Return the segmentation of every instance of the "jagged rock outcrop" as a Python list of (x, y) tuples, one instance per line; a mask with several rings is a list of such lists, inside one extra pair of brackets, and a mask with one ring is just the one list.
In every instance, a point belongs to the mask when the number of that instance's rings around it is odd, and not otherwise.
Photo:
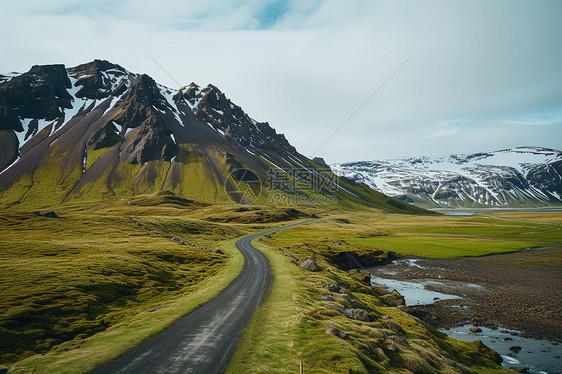
[(155, 81), (147, 75), (142, 74), (133, 81), (129, 90), (119, 101), (116, 105), (119, 110), (119, 114), (113, 118), (114, 123), (120, 125), (122, 133), (127, 134), (127, 130), (136, 130), (127, 136), (122, 148), (122, 159), (126, 162), (133, 164), (142, 164), (154, 160), (171, 160), (177, 153), (177, 147), (168, 130), (164, 127), (166, 110), (170, 110), (167, 101), (162, 95)]
[(18, 142), (17, 137), (13, 131), (7, 130), (0, 130), (0, 170), (3, 170), (13, 163), (17, 159), (18, 153)]
[(151, 123), (157, 123), (161, 119), (162, 113), (166, 108), (166, 101), (160, 92), (154, 80), (146, 74), (142, 74), (133, 81), (129, 90), (116, 104), (119, 109), (119, 114), (113, 118), (113, 121), (121, 126), (124, 131), (138, 127), (145, 123), (148, 125)]
[(76, 93), (76, 97), (81, 98), (98, 99), (98, 100), (106, 98), (110, 96), (115, 96), (120, 95), (126, 91), (128, 87), (128, 83), (134, 79), (134, 75), (128, 72), (120, 66), (104, 60), (96, 60), (92, 62), (84, 64), (68, 69), (69, 75), (77, 80), (73, 85), (80, 88)]
[(327, 170), (331, 170), (330, 166), (326, 163), (324, 159), (320, 157), (315, 157), (311, 160), (315, 163), (321, 167)]
[(34, 66), (26, 73), (14, 77), (0, 85), (0, 130), (11, 130), (19, 132), (25, 131), (19, 118), (26, 118), (54, 120), (64, 115), (60, 108), (71, 108), (72, 97), (66, 90), (72, 86), (67, 74), (64, 65), (45, 65), (43, 66)]
[(134, 136), (130, 136), (123, 145), (121, 157), (125, 162), (132, 164), (143, 164), (152, 160), (164, 160), (169, 161), (177, 154), (177, 146), (167, 132), (157, 123), (155, 119), (148, 119), (135, 131)]
[(296, 152), (295, 148), (291, 146), (283, 134), (279, 134), (266, 122), (258, 122), (252, 119), (238, 106), (233, 103), (216, 87), (210, 84), (206, 88), (201, 88), (193, 83), (185, 89), (182, 95), (176, 95), (173, 100), (185, 99), (194, 110), (197, 117), (205, 123), (209, 124), (218, 131), (222, 133), (226, 139), (236, 142), (240, 146), (251, 149), (260, 149), (281, 152)]
[(119, 136), (117, 127), (111, 122), (108, 122), (105, 126), (99, 129), (88, 141), (87, 146), (95, 150), (104, 148), (112, 146), (119, 143), (123, 139)]

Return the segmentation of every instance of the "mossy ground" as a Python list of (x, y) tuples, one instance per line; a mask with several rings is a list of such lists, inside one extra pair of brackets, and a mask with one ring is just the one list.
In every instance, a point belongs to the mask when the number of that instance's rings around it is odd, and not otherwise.
[[(340, 271), (335, 263), (328, 261), (332, 254), (325, 254), (321, 251), (311, 251), (296, 243), (277, 249), (277, 245), (285, 243), (281, 237), (288, 233), (275, 234), (254, 243), (270, 260), (275, 278), (271, 294), (266, 301), (258, 310), (255, 317), (247, 328), (238, 350), (228, 369), (227, 373), (295, 373), (302, 359), (307, 373), (458, 373), (468, 369), (481, 373), (508, 373), (494, 362), (496, 354), (478, 342), (461, 342), (450, 338), (397, 308), (387, 306), (381, 302), (380, 296), (388, 292), (370, 287), (364, 273)], [(352, 308), (351, 302), (370, 313), (371, 322), (364, 322), (346, 317), (337, 308)], [(305, 258), (314, 256), (322, 270), (314, 273), (301, 269), (299, 265)], [(346, 334), (344, 339), (325, 332), (329, 328), (336, 328)], [(342, 286), (340, 292), (330, 292), (325, 287), (327, 283)], [(447, 358), (457, 362), (457, 368), (443, 362)], [(322, 300), (322, 296), (330, 296), (334, 301)]]
[[(425, 255), (431, 257), (456, 257), (482, 255), (554, 244), (560, 240), (560, 223), (561, 213), (535, 214), (529, 216), (518, 214), (509, 215), (513, 221), (488, 217), (413, 216), (388, 214), (378, 211), (351, 213), (333, 211), (324, 213), (325, 219), (289, 230), (277, 232), (253, 242), (269, 258), (276, 281), (268, 299), (258, 310), (256, 316), (246, 330), (237, 352), (228, 369), (229, 373), (261, 372), (266, 373), (292, 373), (298, 371), (299, 361), (304, 361), (305, 373), (456, 373), (472, 371), (479, 373), (495, 373), (508, 372), (496, 363), (497, 356), (478, 341), (462, 342), (450, 338), (387, 302), (387, 291), (370, 287), (368, 275), (354, 270), (347, 270), (340, 254), (350, 253), (364, 261), (384, 261), (377, 239), (383, 239), (387, 250), (405, 254)], [(352, 304), (371, 313), (371, 322), (363, 322), (349, 318), (336, 309), (353, 308)], [(318, 273), (301, 269), (299, 265), (309, 257), (315, 258), (321, 269)], [(346, 334), (345, 339), (326, 333), (327, 328), (336, 328)], [(331, 292), (325, 288), (327, 284), (340, 284), (340, 292)], [(407, 244), (416, 244), (418, 238), (426, 239), (425, 244), (411, 247)], [(521, 242), (516, 241), (521, 237), (527, 238)], [(467, 245), (456, 246), (457, 241)], [(439, 248), (444, 240), (447, 244)]]
[(530, 213), (527, 217), (521, 213), (499, 213), (470, 216), (432, 216), (391, 214), (374, 210), (351, 213), (335, 210), (324, 215), (327, 218), (316, 224), (316, 228), (312, 230), (307, 227), (299, 227), (291, 231), (292, 238), (300, 240), (308, 239), (317, 242), (343, 241), (353, 244), (354, 252), (363, 248), (391, 251), (403, 255), (440, 258), (448, 258), (484, 255), (522, 250), (526, 248), (550, 246), (562, 242), (562, 212)]
[[(0, 212), (0, 335), (0, 363), (19, 367), (18, 372), (25, 372), (37, 365), (39, 372), (82, 372), (132, 346), (215, 294), (227, 285), (241, 269), (242, 259), (233, 244), (235, 238), (260, 228), (232, 224), (227, 225), (194, 219), (187, 216), (193, 207), (169, 202), (165, 196), (153, 195), (132, 200), (146, 204), (137, 206), (128, 201), (104, 205), (69, 205), (55, 209), (60, 218), (43, 218), (25, 210)], [(214, 253), (215, 248), (222, 248), (225, 254)], [(202, 295), (197, 301), (191, 296), (198, 292)], [(203, 289), (209, 291), (203, 299)]]
[[(397, 308), (382, 303), (380, 297), (385, 291), (371, 288), (362, 274), (341, 267), (341, 258), (348, 252), (364, 261), (385, 261), (388, 250), (400, 253), (442, 257), (477, 255), (548, 245), (559, 239), (561, 217), (553, 212), (549, 217), (511, 215), (502, 220), (486, 217), (454, 217), (401, 215), (366, 209), (356, 212), (323, 206), (292, 209), (285, 207), (209, 205), (161, 192), (108, 202), (69, 202), (54, 208), (60, 218), (45, 218), (34, 215), (27, 206), (19, 205), (0, 212), (0, 295), (1, 363), (15, 366), (15, 372), (42, 372), (82, 373), (128, 349), (219, 292), (238, 274), (242, 265), (241, 256), (234, 246), (235, 238), (295, 219), (320, 216), (323, 220), (264, 237), (257, 245), (269, 257), (275, 278), (270, 294), (247, 329), (229, 371), (235, 373), (258, 372), (279, 373), (294, 372), (299, 360), (304, 360), (307, 373), (333, 373), (404, 372), (408, 368), (416, 368), (417, 372), (457, 372), (441, 362), (446, 356), (480, 373), (502, 371), (490, 359), (494, 354), (476, 343), (459, 342), (448, 338)], [(350, 299), (371, 313), (372, 322), (352, 321), (333, 308), (331, 302), (348, 308)], [(307, 257), (315, 257), (323, 270), (316, 273), (306, 272), (297, 265)], [(329, 293), (323, 286), (338, 282), (346, 286), (330, 303), (320, 299)], [(345, 340), (325, 333), (327, 327), (336, 327), (348, 334)], [(449, 249), (433, 249), (440, 243), (448, 243)], [(223, 248), (225, 255), (214, 253), (214, 248)], [(420, 238), (431, 242), (419, 246)]]

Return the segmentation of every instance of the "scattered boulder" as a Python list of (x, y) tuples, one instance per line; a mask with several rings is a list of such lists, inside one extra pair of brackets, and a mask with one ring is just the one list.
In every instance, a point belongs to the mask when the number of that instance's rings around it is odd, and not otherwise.
[(311, 258), (310, 258), (306, 260), (299, 266), (305, 270), (316, 272), (320, 270), (319, 266), (317, 264), (315, 259)]
[(479, 327), (470, 327), (470, 329), (469, 330), (474, 333), (478, 333), (482, 332), (482, 329)]
[(529, 374), (529, 369), (525, 367), (521, 367), (513, 369), (515, 372), (525, 374)]
[(343, 314), (349, 318), (365, 322), (369, 322), (370, 320), (368, 312), (366, 310), (358, 308), (354, 308), (352, 309), (345, 309), (343, 313)]
[(517, 353), (521, 351), (521, 346), (517, 345), (513, 345), (515, 346), (510, 346), (509, 349), (510, 350)]
[(402, 335), (406, 335), (407, 334), (405, 330), (403, 329), (401, 325), (390, 319), (383, 319), (381, 322), (382, 326), (393, 331), (398, 334)]
[(215, 249), (214, 252), (218, 254), (224, 254), (224, 252), (220, 249)]
[(554, 345), (558, 345), (559, 344), (558, 341), (551, 341), (551, 344)]
[(331, 305), (330, 303), (330, 307), (335, 310), (341, 313), (344, 313), (346, 309), (340, 304), (336, 303), (332, 303)]
[(341, 287), (337, 285), (333, 284), (327, 284), (323, 287), (326, 289), (331, 292), (339, 293), (341, 289)]
[(322, 301), (334, 301), (334, 299), (332, 295), (322, 295), (321, 298)]
[(50, 218), (58, 218), (57, 214), (53, 211), (47, 210), (49, 211), (40, 211), (36, 212), (36, 215), (43, 217)]
[(340, 329), (331, 327), (333, 328), (328, 328), (326, 331), (326, 333), (336, 336), (342, 339), (344, 339), (349, 335), (345, 332), (340, 330)]

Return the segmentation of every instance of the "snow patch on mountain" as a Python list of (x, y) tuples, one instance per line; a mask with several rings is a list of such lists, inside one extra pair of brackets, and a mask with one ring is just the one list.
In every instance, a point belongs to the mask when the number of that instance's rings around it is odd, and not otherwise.
[(519, 147), (492, 152), (463, 155), (452, 155), (432, 158), (426, 157), (400, 158), (376, 161), (367, 161), (351, 162), (331, 165), (332, 170), (337, 174), (366, 184), (382, 193), (426, 206), (491, 206), (560, 204), (562, 192), (562, 152), (551, 149), (536, 147)]

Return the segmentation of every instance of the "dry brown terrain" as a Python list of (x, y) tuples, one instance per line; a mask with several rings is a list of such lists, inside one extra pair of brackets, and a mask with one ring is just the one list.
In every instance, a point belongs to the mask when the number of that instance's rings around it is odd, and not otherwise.
[(406, 307), (412, 313), (436, 326), (446, 327), (469, 322), (489, 327), (500, 326), (520, 330), (526, 335), (553, 340), (562, 341), (562, 246), (544, 249), (526, 250), (520, 252), (459, 259), (421, 259), (416, 262), (423, 268), (406, 264), (391, 264), (377, 270), (378, 276), (402, 280), (417, 280), (428, 279), (437, 280), (445, 284), (438, 286), (428, 286), (427, 288), (446, 293), (460, 295), (463, 299), (440, 301), (432, 305), (412, 307)]

